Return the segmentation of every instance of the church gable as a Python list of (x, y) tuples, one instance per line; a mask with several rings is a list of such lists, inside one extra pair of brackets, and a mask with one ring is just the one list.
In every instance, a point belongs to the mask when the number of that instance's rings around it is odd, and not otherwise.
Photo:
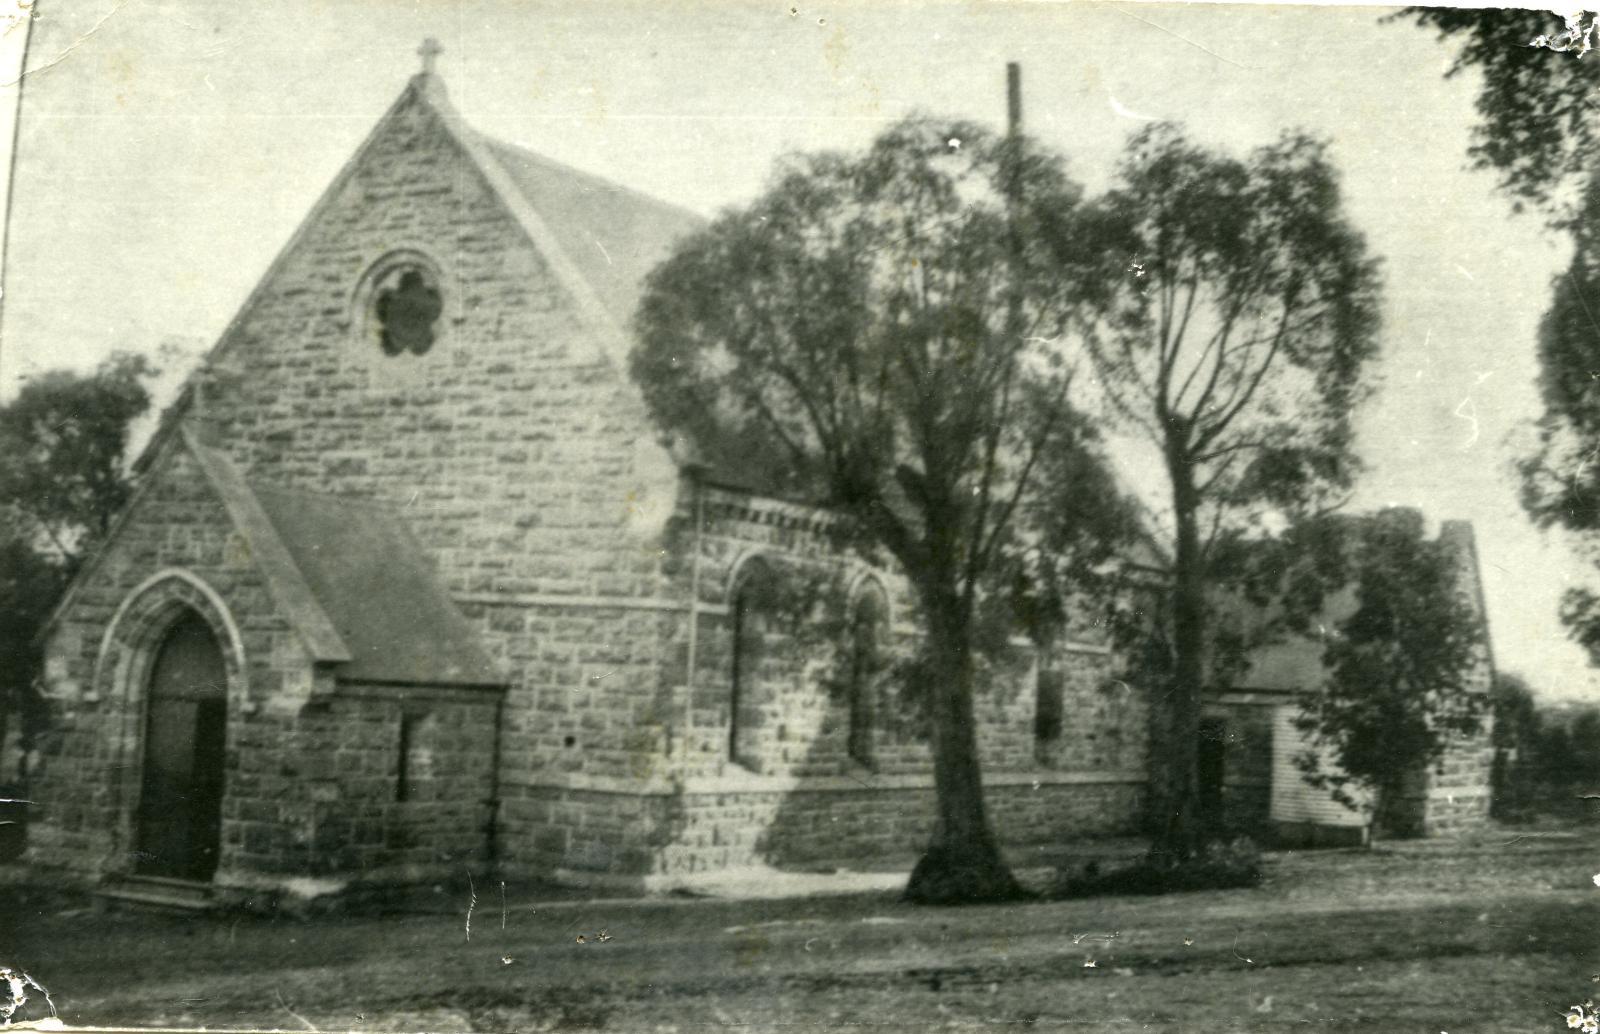
[[(309, 664), (324, 652), (337, 659), (341, 645), (330, 629), (319, 639), (315, 620), (294, 621), (281, 603), (285, 596), (275, 581), (270, 548), (256, 550), (251, 533), (231, 512), (225, 489), (208, 476), (205, 463), (191, 440), (175, 440), (158, 460), (105, 542), (77, 577), (49, 627), (47, 684), (58, 705), (70, 715), (82, 704), (88, 709), (76, 719), (92, 723), (102, 707), (124, 707), (114, 651), (116, 639), (127, 631), (129, 615), (143, 608), (147, 595), (211, 600), (206, 610), (239, 640), (239, 654), (257, 667), (243, 683), (257, 704), (286, 690), (309, 692)], [(169, 583), (181, 591), (168, 594)]]
[(450, 591), (597, 591), (577, 564), (549, 582), (539, 571), (505, 569), (589, 544), (604, 550), (644, 512), (670, 512), (678, 476), (622, 364), (629, 343), (623, 328), (643, 273), (696, 223), (693, 216), (505, 145), (492, 145), (460, 121), (432, 74), (416, 76), (312, 212), (221, 339), (190, 400), (188, 416), (251, 477), (303, 489), (403, 506), (407, 523), (440, 565)]
[(170, 580), (184, 583), (211, 601), (207, 606), (240, 644), (239, 652), (273, 668), (254, 694), (257, 701), (287, 688), (291, 698), (304, 698), (312, 688), (311, 664), (324, 666), (338, 682), (439, 686), (497, 686), (505, 682), (478, 644), (476, 635), (434, 579), (428, 560), (401, 520), (382, 509), (331, 497), (249, 483), (227, 458), (185, 433), (177, 440), (62, 605), (54, 626), (55, 679), (74, 697), (94, 700), (117, 691), (105, 652), (149, 590)]

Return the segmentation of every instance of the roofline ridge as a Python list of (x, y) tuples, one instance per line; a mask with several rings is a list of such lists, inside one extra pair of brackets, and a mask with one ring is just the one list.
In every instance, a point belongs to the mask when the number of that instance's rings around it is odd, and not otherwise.
[[(149, 443), (147, 468), (170, 460), (181, 447), (193, 456), (211, 490), (216, 494), (235, 529), (250, 540), (251, 563), (266, 583), (268, 592), (315, 661), (340, 663), (352, 659), (347, 647), (279, 539), (279, 533), (254, 496), (255, 490), (226, 456), (201, 443), (194, 430), (180, 418), (174, 419), (168, 433)], [(35, 637), (40, 643), (48, 637), (75, 601), (83, 585), (98, 571), (140, 502), (157, 481), (156, 471), (146, 474), (91, 555), (80, 566)], [(270, 557), (278, 552), (278, 563), (288, 563), (288, 572), (275, 573), (262, 565), (263, 554)], [(249, 498), (241, 499), (223, 483), (235, 479)], [(258, 542), (245, 525), (258, 525), (264, 540)], [(310, 603), (284, 598), (304, 594)]]
[(711, 218), (674, 202), (668, 201), (656, 195), (597, 173), (548, 156), (525, 145), (495, 137), (476, 129), (471, 129), (489, 149), (505, 149), (560, 172), (591, 181), (597, 185), (624, 193), (702, 224), (710, 224)]
[[(139, 503), (148, 492), (156, 479), (152, 473), (143, 477), (136, 483), (128, 498), (113, 519), (111, 526), (72, 575), (58, 600), (35, 634), (34, 642), (42, 642), (49, 636), (76, 598), (81, 587), (98, 569)], [(174, 439), (169, 435), (162, 435), (162, 450), (155, 451), (156, 435), (141, 453), (140, 460), (147, 468), (170, 459), (173, 451), (166, 446), (173, 441), (183, 442), (184, 436)]]

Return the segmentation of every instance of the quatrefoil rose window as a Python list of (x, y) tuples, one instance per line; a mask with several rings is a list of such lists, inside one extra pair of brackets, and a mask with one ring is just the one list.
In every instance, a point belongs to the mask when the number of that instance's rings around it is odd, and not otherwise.
[(435, 277), (421, 266), (401, 265), (390, 270), (375, 285), (372, 310), (375, 331), (381, 348), (385, 355), (397, 356), (407, 352), (417, 355), (426, 354), (435, 343), (438, 331), (437, 325), (443, 310), (443, 300)]
[(356, 320), (366, 341), (386, 357), (421, 356), (430, 352), (444, 335), (446, 302), (439, 268), (422, 253), (408, 249), (389, 254), (369, 268), (354, 299)]

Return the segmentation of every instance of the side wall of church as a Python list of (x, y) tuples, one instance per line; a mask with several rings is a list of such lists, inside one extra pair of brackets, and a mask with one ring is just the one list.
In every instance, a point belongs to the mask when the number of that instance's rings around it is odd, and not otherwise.
[[(871, 756), (866, 763), (850, 754), (851, 715), (835, 653), (849, 604), (865, 583), (874, 583), (888, 599), (887, 648), (900, 656), (913, 651), (919, 631), (915, 603), (906, 581), (889, 566), (871, 567), (832, 538), (828, 515), (808, 507), (707, 486), (697, 518), (693, 492), (688, 490), (669, 539), (676, 592), (699, 601), (693, 625), (686, 607), (666, 608), (654, 615), (664, 663), (653, 714), (662, 749), (637, 752), (629, 780), (602, 778), (575, 768), (504, 789), (508, 851), (515, 825), (531, 837), (513, 863), (578, 881), (667, 884), (695, 874), (759, 864), (802, 866), (906, 859), (925, 847), (935, 814), (929, 750), (917, 719), (883, 682), (876, 689)], [(1143, 692), (1124, 683), (1112, 652), (1094, 643), (1078, 643), (1053, 662), (1060, 686), (1060, 732), (1044, 741), (1038, 730), (1038, 657), (1026, 644), (987, 677), (978, 699), (979, 744), (992, 820), (1003, 842), (1018, 847), (1085, 835), (1133, 832), (1141, 821), (1145, 782), (1146, 707)], [(737, 753), (734, 732), (735, 594), (761, 568), (780, 584), (780, 612), (744, 659), (739, 690)]]

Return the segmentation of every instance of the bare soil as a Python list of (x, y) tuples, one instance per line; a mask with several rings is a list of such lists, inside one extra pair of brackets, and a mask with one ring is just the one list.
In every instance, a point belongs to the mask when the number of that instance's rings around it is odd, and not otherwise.
[(1468, 840), (1380, 844), (1375, 850), (1269, 853), (1262, 888), (1181, 895), (938, 909), (905, 905), (889, 890), (778, 900), (551, 901), (526, 888), (478, 887), (468, 930), (468, 895), (454, 888), (395, 901), (391, 910), (305, 918), (98, 912), (85, 901), (34, 885), (0, 887), (0, 962), (38, 978), (65, 1023), (388, 1031), (702, 1030), (729, 1025), (756, 1032), (828, 1029), (935, 1030), (979, 1027), (1223, 1031), (1295, 1029), (1450, 1032), (1565, 1030), (1564, 1009), (1600, 994), (1600, 855), (1592, 838), (1563, 831), (1494, 830)]

